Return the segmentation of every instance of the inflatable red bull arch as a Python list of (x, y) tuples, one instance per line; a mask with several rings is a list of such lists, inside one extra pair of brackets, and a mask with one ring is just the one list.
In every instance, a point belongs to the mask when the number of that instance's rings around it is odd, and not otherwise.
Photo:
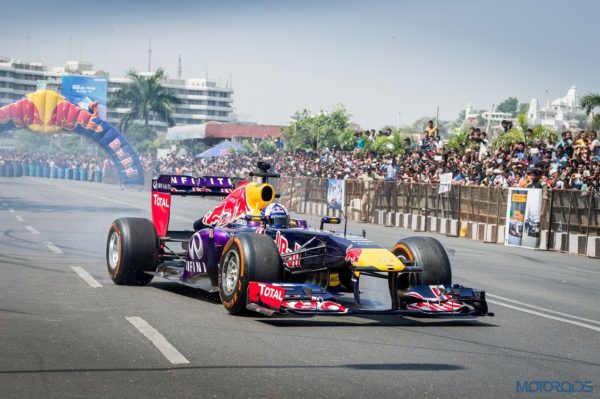
[(57, 92), (50, 90), (42, 90), (27, 95), (22, 99), (0, 108), (0, 132), (13, 129), (26, 128), (37, 134), (53, 134), (63, 130), (74, 132), (92, 140), (102, 147), (119, 171), (120, 181), (124, 184), (143, 184), (144, 180), (143, 170), (138, 156), (133, 148), (119, 131), (103, 120), (99, 118), (96, 108), (96, 104), (92, 104), (89, 110), (85, 110), (70, 102)]

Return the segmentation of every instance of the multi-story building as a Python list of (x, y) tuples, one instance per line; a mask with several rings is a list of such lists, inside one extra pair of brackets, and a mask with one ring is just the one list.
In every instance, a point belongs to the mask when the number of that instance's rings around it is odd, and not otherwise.
[(565, 96), (557, 98), (551, 101), (547, 101), (545, 105), (540, 107), (537, 98), (531, 98), (529, 109), (527, 114), (530, 125), (538, 124), (553, 127), (559, 130), (568, 129), (572, 127), (578, 127), (582, 120), (584, 121), (588, 118), (580, 104), (580, 99), (578, 95), (576, 86), (571, 86)]
[[(40, 88), (47, 88), (60, 92), (61, 77), (68, 74), (106, 77), (108, 81), (108, 101), (125, 84), (130, 81), (126, 78), (120, 78), (110, 77), (107, 73), (94, 70), (92, 64), (78, 61), (68, 61), (64, 67), (56, 67), (50, 70), (41, 63), (28, 63), (0, 57), (0, 106), (16, 101), (25, 95)], [(229, 87), (219, 87), (214, 80), (201, 78), (197, 79), (167, 79), (163, 80), (163, 86), (169, 89), (181, 100), (181, 104), (174, 105), (173, 119), (177, 125), (198, 125), (211, 121), (228, 123), (234, 120), (232, 104), (233, 89)], [(107, 121), (116, 125), (128, 110), (127, 108), (112, 108), (108, 107)], [(150, 123), (157, 131), (166, 132), (168, 125), (152, 115)], [(142, 73), (148, 75), (152, 73)]]

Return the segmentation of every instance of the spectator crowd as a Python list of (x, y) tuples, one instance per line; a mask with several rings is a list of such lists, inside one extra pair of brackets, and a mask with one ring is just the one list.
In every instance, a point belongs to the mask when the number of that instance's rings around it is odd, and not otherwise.
[(405, 138), (397, 155), (388, 155), (362, 151), (364, 143), (377, 137), (378, 133), (370, 131), (357, 135), (355, 151), (343, 151), (325, 148), (319, 151), (293, 152), (281, 150), (269, 155), (256, 153), (227, 155), (219, 158), (200, 158), (169, 156), (158, 161), (144, 156), (146, 164), (155, 164), (155, 170), (163, 173), (199, 175), (235, 175), (243, 178), (254, 169), (258, 158), (269, 161), (282, 176), (396, 181), (401, 182), (438, 183), (441, 174), (452, 173), (453, 184), (501, 187), (517, 187), (589, 190), (600, 191), (600, 143), (595, 132), (564, 132), (558, 142), (548, 139), (536, 140), (528, 145), (522, 141), (510, 146), (491, 149), (486, 133), (474, 128), (468, 134), (462, 150), (449, 149), (440, 138), (431, 123), (417, 143)]
[(46, 165), (50, 167), (69, 169), (83, 169), (88, 170), (90, 175), (95, 171), (102, 171), (111, 166), (111, 162), (106, 158), (102, 156), (96, 156), (52, 153), (54, 154), (28, 153), (22, 153), (11, 151), (0, 151), (0, 165), (5, 165), (10, 162)]
[[(431, 121), (418, 141), (413, 142), (408, 138), (403, 139), (401, 148), (395, 148), (387, 154), (365, 151), (365, 144), (380, 135), (391, 137), (391, 130), (384, 132), (367, 131), (356, 134), (355, 149), (351, 151), (323, 148), (318, 151), (285, 151), (282, 145), (277, 145), (277, 150), (270, 154), (262, 154), (258, 152), (230, 154), (214, 158), (196, 158), (190, 155), (170, 155), (160, 159), (148, 154), (140, 156), (144, 168), (154, 174), (217, 175), (246, 177), (254, 169), (258, 158), (270, 162), (281, 176), (395, 181), (403, 183), (438, 183), (441, 174), (452, 173), (453, 184), (500, 187), (524, 187), (600, 191), (600, 142), (595, 131), (564, 131), (559, 140), (541, 139), (526, 143), (522, 141), (509, 146), (502, 146), (492, 149), (485, 132), (473, 127), (458, 150), (443, 142)], [(78, 155), (60, 155), (24, 154), (6, 152), (0, 154), (0, 165), (9, 161), (45, 162), (62, 167), (80, 167), (101, 171), (111, 164), (106, 158)]]

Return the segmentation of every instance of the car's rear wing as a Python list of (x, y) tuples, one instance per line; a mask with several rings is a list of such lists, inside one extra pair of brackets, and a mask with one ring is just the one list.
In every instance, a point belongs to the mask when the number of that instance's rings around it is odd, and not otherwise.
[(228, 177), (219, 177), (213, 176), (195, 177), (175, 175), (161, 175), (152, 181), (152, 192), (151, 197), (153, 222), (157, 232), (158, 236), (166, 236), (170, 217), (171, 195), (189, 196), (227, 196), (235, 188), (232, 179)]

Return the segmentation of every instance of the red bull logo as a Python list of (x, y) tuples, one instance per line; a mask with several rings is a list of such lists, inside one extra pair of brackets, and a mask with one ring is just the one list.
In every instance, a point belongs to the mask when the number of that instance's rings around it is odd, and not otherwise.
[(0, 108), (0, 124), (6, 124), (12, 122), (16, 128), (22, 128), (27, 127), (32, 131), (36, 133), (47, 134), (55, 133), (63, 129), (72, 130), (79, 126), (100, 134), (103, 130), (98, 116), (97, 107), (98, 103), (94, 103), (90, 108), (91, 112), (80, 108), (66, 100), (62, 95), (50, 90), (43, 90), (29, 94), (24, 98), (16, 102)]
[[(282, 235), (280, 231), (277, 231), (275, 239), (276, 246), (277, 246), (280, 254), (285, 254), (293, 251), (289, 247), (289, 243), (287, 238)], [(289, 268), (300, 267), (301, 263), (300, 258), (300, 254), (295, 254), (290, 256), (290, 259), (285, 263)], [(294, 246), (294, 251), (298, 251), (301, 246), (296, 242)]]
[(226, 225), (246, 215), (249, 209), (246, 199), (246, 188), (247, 182), (243, 182), (210, 212), (203, 217), (203, 223), (206, 225)]
[(349, 247), (346, 251), (345, 261), (350, 263), (353, 264), (358, 262), (363, 249), (359, 248), (355, 248)]

